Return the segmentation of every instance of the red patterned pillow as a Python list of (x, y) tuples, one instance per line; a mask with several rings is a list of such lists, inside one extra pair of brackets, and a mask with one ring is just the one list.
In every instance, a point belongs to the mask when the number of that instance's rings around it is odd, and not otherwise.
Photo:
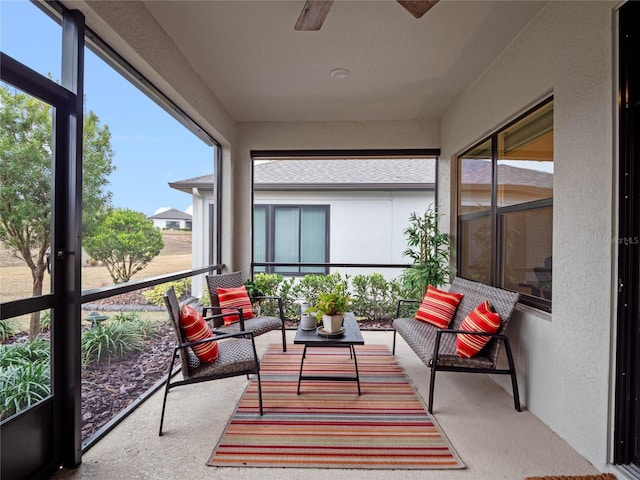
[[(192, 307), (188, 305), (183, 305), (180, 311), (180, 321), (184, 336), (187, 342), (192, 342), (214, 337), (213, 333), (200, 313)], [(208, 363), (214, 363), (218, 356), (218, 347), (217, 342), (208, 342), (191, 347), (193, 351), (201, 361)]]
[(432, 324), (437, 327), (443, 329), (448, 327), (455, 314), (457, 308), (464, 294), (444, 292), (429, 285), (428, 289), (422, 302), (415, 315), (415, 320), (423, 321)]
[[(488, 301), (484, 301), (465, 317), (460, 327), (461, 330), (476, 332), (484, 332), (493, 334), (497, 332), (500, 326), (500, 315), (494, 311)], [(456, 339), (456, 347), (458, 356), (465, 358), (469, 358), (474, 356), (489, 342), (490, 337), (484, 336), (461, 334), (457, 334)]]
[[(217, 288), (217, 292), (222, 313), (230, 313), (235, 311), (239, 308), (242, 308), (243, 317), (245, 320), (254, 317), (252, 305), (245, 286), (230, 288)], [(239, 316), (237, 315), (224, 316), (224, 324), (227, 325), (239, 321)]]

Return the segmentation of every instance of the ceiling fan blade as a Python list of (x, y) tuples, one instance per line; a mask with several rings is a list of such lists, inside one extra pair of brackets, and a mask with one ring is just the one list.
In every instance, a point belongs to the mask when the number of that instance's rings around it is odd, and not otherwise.
[(402, 6), (416, 18), (420, 18), (439, 1), (437, 0), (397, 0)]
[(295, 30), (308, 31), (316, 31), (320, 29), (328, 13), (332, 6), (334, 0), (307, 0), (305, 5), (299, 17), (295, 26)]

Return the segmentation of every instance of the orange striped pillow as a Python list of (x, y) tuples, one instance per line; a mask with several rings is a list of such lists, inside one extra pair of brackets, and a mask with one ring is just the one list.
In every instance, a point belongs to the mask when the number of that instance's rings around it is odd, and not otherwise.
[[(500, 315), (494, 311), (488, 301), (484, 301), (465, 317), (459, 329), (474, 332), (484, 332), (493, 334), (497, 332), (500, 326)], [(465, 358), (469, 358), (479, 353), (482, 349), (489, 341), (491, 337), (485, 336), (461, 334), (456, 335), (456, 348), (458, 356)]]
[[(230, 313), (235, 311), (239, 308), (242, 308), (243, 317), (245, 320), (254, 317), (251, 301), (250, 300), (245, 286), (244, 285), (240, 287), (230, 288), (217, 288), (218, 297), (222, 313)], [(238, 314), (233, 316), (224, 316), (224, 324), (227, 325), (240, 321)]]
[[(187, 342), (191, 342), (214, 337), (213, 333), (200, 313), (192, 307), (188, 305), (183, 305), (180, 311), (180, 321), (184, 336)], [(208, 363), (214, 363), (218, 356), (218, 346), (217, 342), (208, 342), (202, 344), (193, 346), (192, 350), (201, 361)]]
[(442, 329), (447, 328), (454, 316), (457, 308), (464, 294), (444, 292), (429, 285), (428, 289), (422, 302), (415, 315), (415, 320), (423, 321), (432, 324), (437, 327)]

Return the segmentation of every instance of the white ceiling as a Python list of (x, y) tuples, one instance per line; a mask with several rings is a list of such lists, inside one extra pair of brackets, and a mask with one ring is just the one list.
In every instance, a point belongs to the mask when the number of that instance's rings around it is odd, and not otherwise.
[[(439, 119), (450, 105), (489, 65), (545, 4), (541, 1), (475, 1), (441, 0), (420, 19), (416, 19), (394, 0), (336, 0), (320, 32), (295, 31), (293, 27), (304, 5), (304, 0), (160, 1), (151, 0), (143, 3), (236, 121), (295, 121)], [(331, 78), (330, 71), (338, 66), (350, 70), (350, 77), (341, 81)]]

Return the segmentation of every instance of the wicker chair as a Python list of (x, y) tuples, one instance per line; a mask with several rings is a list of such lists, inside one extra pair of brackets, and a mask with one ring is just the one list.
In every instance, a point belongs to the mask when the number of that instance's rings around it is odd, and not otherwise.
[[(180, 307), (173, 287), (169, 287), (164, 296), (164, 301), (176, 334), (177, 342), (171, 360), (165, 388), (159, 431), (161, 437), (167, 397), (170, 389), (177, 386), (242, 375), (256, 374), (257, 378), (260, 416), (263, 414), (263, 409), (259, 362), (252, 332), (241, 331), (227, 334), (217, 335), (210, 339), (200, 340), (196, 342), (186, 342), (180, 324)], [(218, 356), (214, 363), (201, 363), (191, 349), (192, 346), (212, 341), (218, 342)], [(176, 358), (181, 362), (182, 379), (171, 381)]]
[[(511, 375), (515, 409), (521, 411), (515, 367), (509, 341), (505, 333), (506, 327), (519, 298), (519, 294), (476, 282), (456, 277), (448, 291), (464, 294), (449, 329), (440, 329), (428, 323), (417, 321), (412, 316), (408, 318), (401, 318), (402, 306), (409, 304), (415, 305), (413, 313), (422, 300), (399, 300), (394, 322), (393, 352), (395, 355), (396, 333), (400, 334), (423, 362), (431, 369), (428, 409), (433, 414), (433, 399), (436, 371), (446, 371)], [(471, 333), (458, 330), (464, 319), (479, 303), (487, 299), (501, 318), (501, 324), (497, 334), (479, 333), (472, 334), (492, 337), (486, 345), (477, 355), (470, 358), (461, 358), (456, 354), (456, 333)], [(498, 368), (498, 359), (501, 345), (504, 345), (508, 363), (508, 369)]]
[(273, 330), (281, 329), (282, 337), (283, 352), (286, 351), (286, 343), (285, 320), (282, 300), (280, 297), (266, 296), (252, 297), (252, 302), (265, 300), (276, 301), (278, 305), (279, 317), (261, 315), (248, 319), (244, 319), (240, 318), (240, 322), (225, 326), (219, 316), (222, 312), (221, 311), (217, 292), (217, 288), (225, 288), (240, 287), (244, 285), (243, 278), (241, 272), (233, 272), (228, 274), (208, 275), (206, 278), (210, 296), (211, 306), (203, 308), (203, 314), (208, 321), (212, 315), (216, 316), (213, 322), (213, 331), (220, 333), (232, 333), (242, 330), (252, 332), (255, 337)]

